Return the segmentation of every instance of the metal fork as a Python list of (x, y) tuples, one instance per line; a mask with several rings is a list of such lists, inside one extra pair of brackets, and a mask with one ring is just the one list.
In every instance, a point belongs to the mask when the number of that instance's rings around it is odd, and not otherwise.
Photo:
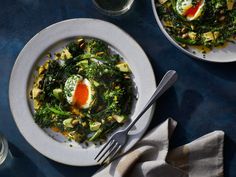
[(97, 158), (97, 162), (99, 162), (103, 159), (104, 160), (100, 163), (103, 164), (109, 159), (107, 158), (111, 159), (108, 161), (112, 161), (116, 156), (122, 148), (126, 143), (128, 135), (128, 133), (130, 130), (134, 125), (141, 117), (155, 102), (164, 92), (174, 84), (177, 79), (177, 75), (176, 71), (172, 70), (169, 70), (164, 76), (157, 87), (154, 93), (143, 109), (133, 121), (129, 124), (127, 128), (116, 133), (111, 136), (109, 140), (104, 146), (94, 159), (95, 161)]

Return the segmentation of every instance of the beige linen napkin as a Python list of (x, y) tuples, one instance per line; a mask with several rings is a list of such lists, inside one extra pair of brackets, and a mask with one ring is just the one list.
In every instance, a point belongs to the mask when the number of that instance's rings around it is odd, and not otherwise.
[(98, 171), (93, 177), (188, 177), (223, 177), (223, 154), (224, 132), (220, 131), (215, 131), (199, 138), (190, 143), (169, 151), (169, 139), (173, 132), (177, 124), (173, 119), (169, 118), (160, 125), (152, 130), (127, 153), (114, 161), (106, 167)]

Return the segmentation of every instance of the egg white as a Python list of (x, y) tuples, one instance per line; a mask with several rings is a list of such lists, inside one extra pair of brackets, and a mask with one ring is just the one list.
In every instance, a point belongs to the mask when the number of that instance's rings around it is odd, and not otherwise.
[(70, 77), (69, 77), (65, 83), (65, 88), (64, 86), (66, 98), (68, 103), (72, 105), (76, 104), (75, 103), (74, 100), (75, 95), (75, 91), (77, 87), (78, 84), (82, 82), (82, 84), (86, 85), (88, 90), (88, 97), (86, 103), (82, 105), (80, 105), (80, 108), (85, 109), (90, 108), (94, 100), (94, 95), (95, 93), (91, 84), (89, 80), (85, 78), (84, 80), (83, 77), (79, 75), (74, 75)]
[(193, 6), (192, 1), (193, 0), (177, 0), (176, 3), (176, 9), (178, 13), (182, 16), (184, 16), (189, 9)]
[(65, 94), (67, 101), (69, 104), (73, 104), (73, 98), (77, 84), (83, 80), (83, 77), (79, 75), (73, 75), (67, 79), (64, 86)]

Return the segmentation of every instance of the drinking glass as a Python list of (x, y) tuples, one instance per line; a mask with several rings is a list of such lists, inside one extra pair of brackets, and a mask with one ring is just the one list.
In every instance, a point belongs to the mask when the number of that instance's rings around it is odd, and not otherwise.
[(134, 2), (134, 0), (93, 0), (93, 2), (98, 9), (103, 13), (112, 16), (117, 16), (126, 13), (132, 6)]
[(8, 145), (8, 143), (4, 136), (1, 133), (0, 136), (0, 174), (8, 168), (10, 168), (12, 161), (13, 157), (9, 150)]

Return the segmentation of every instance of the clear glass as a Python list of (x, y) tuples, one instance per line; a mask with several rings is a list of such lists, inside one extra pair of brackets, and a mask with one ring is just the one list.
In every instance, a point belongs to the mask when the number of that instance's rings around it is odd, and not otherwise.
[(12, 155), (9, 150), (8, 146), (8, 142), (7, 141), (1, 133), (0, 136), (0, 171), (1, 173), (3, 169), (4, 170), (10, 167), (12, 162), (13, 157), (12, 156)]
[(132, 6), (134, 2), (134, 0), (93, 0), (93, 2), (98, 9), (103, 13), (107, 15), (114, 16), (122, 15), (123, 14), (127, 12)]

